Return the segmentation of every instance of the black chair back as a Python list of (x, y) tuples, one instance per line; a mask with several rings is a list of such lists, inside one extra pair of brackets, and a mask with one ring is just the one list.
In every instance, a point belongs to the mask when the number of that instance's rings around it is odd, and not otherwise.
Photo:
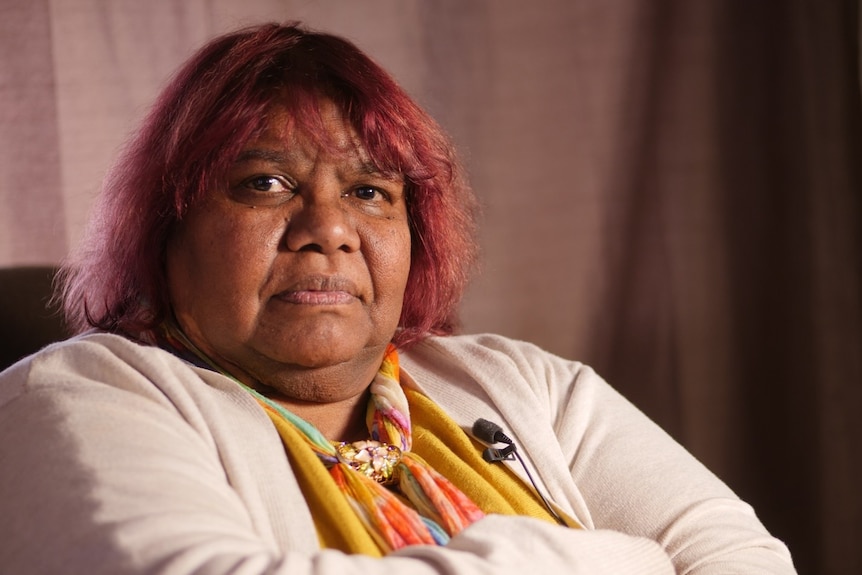
[(29, 267), (0, 268), (0, 370), (4, 369), (21, 358), (33, 353), (48, 344), (66, 338), (67, 333), (59, 310), (49, 308), (48, 304), (52, 294), (55, 268), (47, 266), (31, 266)]

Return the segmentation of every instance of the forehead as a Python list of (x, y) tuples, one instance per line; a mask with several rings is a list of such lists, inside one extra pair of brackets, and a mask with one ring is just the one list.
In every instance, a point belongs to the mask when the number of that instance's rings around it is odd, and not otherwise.
[(314, 157), (326, 157), (341, 164), (344, 169), (372, 174), (394, 182), (406, 183), (407, 178), (404, 159), (399, 152), (401, 148), (386, 137), (370, 136), (372, 140), (367, 146), (340, 105), (326, 97), (301, 97), (294, 99), (277, 100), (269, 105), (256, 132), (242, 147), (233, 161), (233, 166), (252, 160), (270, 160), (274, 163), (288, 163), (293, 160), (304, 161)]
[(310, 110), (295, 111), (283, 104), (277, 103), (270, 106), (261, 131), (246, 144), (245, 150), (258, 148), (262, 146), (305, 151), (312, 149), (331, 155), (357, 159), (366, 163), (371, 160), (355, 130), (346, 119), (339, 107), (329, 100), (322, 99), (317, 102), (316, 107)]

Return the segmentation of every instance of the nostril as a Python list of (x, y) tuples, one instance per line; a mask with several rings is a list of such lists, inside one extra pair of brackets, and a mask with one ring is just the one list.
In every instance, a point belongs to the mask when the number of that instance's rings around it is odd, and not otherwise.
[(352, 217), (337, 206), (323, 206), (310, 203), (301, 209), (293, 213), (290, 219), (286, 221), (284, 244), (289, 251), (304, 252), (334, 253), (338, 251), (353, 251), (359, 249), (359, 233)]
[(308, 243), (301, 246), (298, 251), (300, 251), (321, 253), (325, 252), (322, 246), (316, 243)]

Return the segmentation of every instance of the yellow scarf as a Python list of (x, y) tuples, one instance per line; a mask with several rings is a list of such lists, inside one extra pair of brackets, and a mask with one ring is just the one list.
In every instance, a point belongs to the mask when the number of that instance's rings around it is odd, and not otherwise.
[[(481, 455), (484, 446), (470, 437), (437, 405), (421, 393), (405, 388), (413, 430), (413, 453), (421, 458), (455, 485), (487, 514), (524, 515), (555, 522), (531, 488), (526, 485), (504, 465), (486, 463)], [(325, 466), (310, 448), (299, 430), (273, 412), (268, 411), (283, 441), (292, 467), (311, 511), (322, 547), (377, 557), (384, 555), (381, 548), (356, 515)]]

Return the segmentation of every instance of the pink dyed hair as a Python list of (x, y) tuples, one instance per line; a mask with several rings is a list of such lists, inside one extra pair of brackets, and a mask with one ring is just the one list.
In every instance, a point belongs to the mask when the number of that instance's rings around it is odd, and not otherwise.
[(412, 239), (412, 260), (399, 327), (393, 341), (402, 348), (431, 334), (452, 334), (457, 310), (478, 250), (474, 232), (476, 204), (448, 139), (431, 117), (418, 107), (387, 73), (351, 43), (336, 36), (308, 31), (296, 24), (266, 24), (216, 38), (200, 50), (179, 71), (161, 95), (136, 135), (130, 140), (106, 178), (81, 245), (61, 267), (60, 296), (69, 325), (78, 333), (92, 327), (143, 337), (171, 314), (165, 270), (165, 248), (173, 228), (212, 188), (224, 185), (228, 168), (248, 140), (263, 129), (268, 108), (276, 101), (289, 107), (293, 119), (306, 133), (320, 133), (321, 119), (317, 105), (321, 95), (332, 99), (348, 118), (373, 162), (383, 171), (403, 175), (406, 183), (407, 207)]

